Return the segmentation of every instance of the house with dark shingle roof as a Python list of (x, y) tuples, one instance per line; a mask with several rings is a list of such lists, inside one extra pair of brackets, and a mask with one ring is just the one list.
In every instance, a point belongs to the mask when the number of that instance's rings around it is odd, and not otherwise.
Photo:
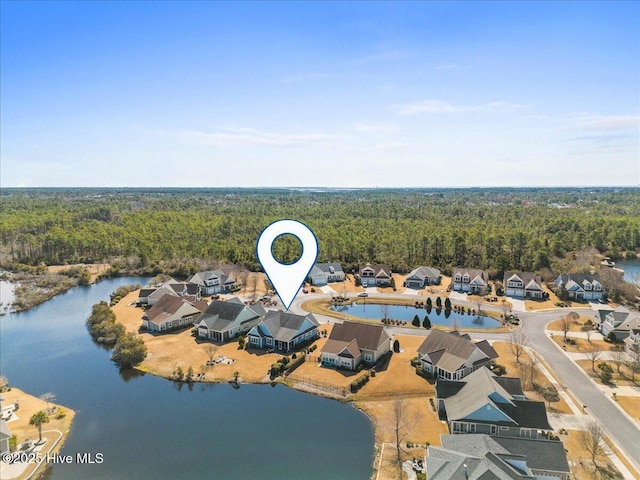
[(418, 349), (418, 355), (421, 362), (422, 369), (437, 378), (452, 380), (458, 380), (481, 367), (489, 366), (499, 355), (486, 340), (473, 342), (469, 335), (456, 332), (445, 332), (438, 330), (431, 330), (426, 338)]
[(148, 310), (143, 314), (142, 321), (143, 326), (152, 332), (161, 332), (188, 327), (192, 326), (194, 318), (201, 314), (201, 310), (184, 298), (167, 294), (165, 294)]
[(452, 281), (452, 291), (483, 295), (487, 293), (488, 289), (488, 275), (484, 270), (465, 268), (457, 268), (453, 270)]
[(377, 286), (381, 287), (385, 287), (390, 284), (392, 276), (391, 269), (386, 265), (377, 265), (368, 263), (359, 268), (359, 275), (362, 286), (369, 287)]
[(427, 479), (436, 480), (502, 479), (506, 480), (523, 479), (567, 480), (570, 472), (563, 444), (559, 441), (496, 437), (479, 434), (470, 434), (466, 435), (441, 435), (441, 447), (429, 446), (425, 463)]
[(345, 274), (340, 263), (334, 262), (330, 262), (328, 263), (318, 263), (314, 265), (309, 274), (308, 278), (310, 283), (316, 286), (323, 286), (330, 282), (340, 282), (345, 280)]
[(345, 321), (341, 323), (336, 323), (333, 327), (329, 338), (321, 350), (320, 358), (323, 365), (355, 370), (361, 361), (370, 364), (374, 364), (391, 349), (391, 337), (387, 334), (382, 326), (363, 323)]
[(603, 336), (608, 336), (612, 333), (619, 340), (625, 340), (631, 333), (635, 329), (640, 329), (640, 315), (631, 312), (624, 307), (619, 307), (614, 310), (606, 309), (600, 309), (596, 318), (596, 328), (599, 329)]
[(239, 298), (235, 297), (229, 301), (213, 300), (204, 312), (196, 319), (194, 323), (197, 327), (198, 337), (208, 339), (217, 342), (223, 342), (233, 338), (240, 334), (245, 334), (258, 324), (266, 314), (265, 309), (259, 304), (245, 305)]
[(407, 288), (416, 289), (420, 289), (430, 285), (436, 285), (440, 284), (442, 276), (440, 270), (430, 267), (424, 266), (420, 266), (409, 273), (405, 280), (405, 284)]
[(202, 295), (211, 295), (230, 292), (236, 285), (234, 280), (221, 269), (199, 272), (187, 278), (187, 282), (198, 286)]
[(504, 277), (504, 283), (505, 295), (513, 297), (542, 299), (544, 296), (544, 291), (542, 287), (542, 280), (540, 276), (530, 272), (505, 272)]
[(569, 299), (592, 301), (598, 301), (603, 299), (604, 294), (599, 274), (578, 274), (570, 273), (559, 275), (555, 282), (558, 288), (565, 288)]
[(436, 385), (437, 408), (440, 415), (446, 419), (450, 433), (483, 433), (498, 436), (529, 438), (547, 438), (547, 432), (552, 430), (547, 418), (544, 402), (528, 400), (523, 393), (519, 379), (498, 377), (488, 369), (480, 368), (459, 381), (437, 380)]
[(268, 348), (284, 352), (288, 352), (294, 350), (300, 345), (315, 340), (318, 336), (318, 328), (319, 324), (312, 314), (304, 316), (291, 313), (275, 311), (269, 311), (259, 324), (253, 327), (247, 335), (250, 346), (256, 348)]

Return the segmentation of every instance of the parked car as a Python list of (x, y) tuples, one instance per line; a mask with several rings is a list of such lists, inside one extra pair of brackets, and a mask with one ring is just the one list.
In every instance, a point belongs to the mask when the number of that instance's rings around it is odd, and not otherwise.
[(368, 293), (366, 292), (362, 292), (358, 294), (358, 297), (368, 297)]

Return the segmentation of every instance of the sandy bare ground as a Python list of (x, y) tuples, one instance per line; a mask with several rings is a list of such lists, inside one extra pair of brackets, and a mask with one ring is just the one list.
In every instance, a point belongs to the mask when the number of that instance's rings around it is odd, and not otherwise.
[(96, 281), (97, 277), (101, 274), (105, 272), (110, 268), (110, 264), (106, 263), (94, 264), (87, 264), (79, 263), (81, 264), (62, 265), (48, 266), (47, 269), (49, 273), (58, 273), (61, 271), (76, 267), (80, 267), (84, 268), (88, 270), (91, 276), (90, 282), (92, 283)]
[[(47, 402), (28, 394), (13, 386), (10, 391), (5, 391), (0, 395), (5, 399), (2, 404), (3, 409), (17, 401), (19, 402), (19, 408), (14, 414), (17, 420), (10, 420), (7, 424), (12, 434), (16, 434), (18, 446), (26, 440), (38, 440), (38, 429), (28, 423), (32, 415), (41, 410), (47, 412)], [(49, 422), (42, 425), (42, 437), (47, 440), (45, 447), (40, 453), (44, 455), (49, 452), (59, 452), (70, 430), (75, 414), (74, 410), (49, 402)], [(33, 474), (37, 467), (35, 464), (26, 469), (18, 479), (23, 479)], [(60, 436), (55, 431), (62, 433), (63, 437), (51, 451), (51, 447)], [(60, 413), (64, 414), (62, 418), (56, 418)]]

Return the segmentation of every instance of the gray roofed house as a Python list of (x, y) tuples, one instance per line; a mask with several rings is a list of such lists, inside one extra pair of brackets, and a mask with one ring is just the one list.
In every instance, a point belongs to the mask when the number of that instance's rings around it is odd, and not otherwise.
[(310, 283), (316, 286), (323, 286), (330, 282), (337, 282), (344, 281), (345, 275), (340, 263), (334, 262), (327, 263), (318, 263), (314, 265), (309, 274), (309, 279)]
[(612, 333), (619, 340), (625, 340), (631, 333), (635, 329), (640, 329), (640, 316), (636, 313), (631, 312), (624, 307), (619, 307), (614, 310), (606, 309), (600, 309), (596, 318), (596, 328), (599, 329), (603, 336), (608, 336)]
[(288, 352), (308, 343), (314, 340), (318, 337), (318, 329), (319, 324), (312, 314), (304, 316), (291, 313), (275, 311), (269, 311), (259, 324), (255, 326), (249, 331), (248, 336), (249, 346), (257, 348), (270, 348), (284, 352)]
[(198, 337), (209, 339), (218, 342), (223, 342), (235, 337), (240, 334), (245, 334), (260, 322), (266, 313), (265, 309), (260, 304), (256, 304), (248, 306), (244, 304), (236, 297), (228, 301), (213, 300), (206, 310), (196, 319), (194, 323), (197, 327)]
[(145, 297), (139, 298), (140, 302), (149, 306), (153, 306), (157, 302), (165, 295), (170, 295), (175, 297), (179, 297), (179, 294), (172, 288), (168, 284), (164, 284), (156, 288)]
[(212, 295), (220, 293), (228, 293), (236, 286), (235, 281), (221, 269), (211, 270), (196, 273), (187, 278), (187, 282), (196, 285), (200, 288), (200, 292), (204, 295)]
[(562, 288), (566, 289), (567, 294), (570, 299), (580, 300), (595, 301), (602, 300), (604, 295), (602, 283), (598, 274), (578, 274), (571, 273), (559, 275), (555, 282), (558, 288)]
[(483, 295), (487, 293), (488, 289), (488, 275), (484, 270), (465, 268), (457, 268), (453, 270), (452, 281), (452, 290), (456, 291)]
[(332, 329), (329, 338), (321, 350), (320, 357), (322, 364), (332, 366), (349, 369), (355, 369), (361, 361), (370, 364), (374, 364), (386, 353), (390, 350), (391, 339), (382, 326), (363, 323), (345, 321), (341, 323), (335, 323)]
[(423, 370), (438, 378), (453, 380), (458, 380), (481, 367), (488, 366), (498, 357), (497, 353), (487, 341), (473, 342), (467, 334), (461, 335), (457, 332), (445, 332), (438, 330), (432, 330), (417, 350)]
[(446, 418), (451, 433), (484, 433), (501, 436), (529, 438), (546, 438), (547, 432), (551, 430), (547, 417), (544, 403), (526, 399), (519, 385), (519, 379), (513, 378), (506, 381), (496, 376), (490, 370), (483, 368), (476, 371), (459, 381), (438, 380), (436, 384), (437, 409), (440, 415)]
[(542, 287), (542, 280), (540, 276), (530, 272), (508, 272), (510, 271), (504, 273), (504, 287), (506, 296), (525, 298), (533, 298), (540, 299), (544, 297), (544, 291)]
[(442, 276), (440, 270), (430, 267), (424, 266), (420, 266), (409, 273), (405, 280), (406, 288), (420, 289), (426, 286), (440, 284)]
[(570, 473), (563, 444), (559, 441), (524, 439), (493, 437), (480, 434), (469, 434), (467, 435), (441, 435), (441, 447), (429, 447), (425, 463), (427, 479), (432, 480), (529, 479), (566, 480)]

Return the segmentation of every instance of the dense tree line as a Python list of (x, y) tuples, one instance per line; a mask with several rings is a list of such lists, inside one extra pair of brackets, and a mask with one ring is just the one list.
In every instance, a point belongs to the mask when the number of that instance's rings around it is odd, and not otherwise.
[[(299, 219), (308, 225), (319, 238), (319, 261), (342, 261), (348, 272), (367, 261), (389, 264), (395, 271), (406, 272), (418, 265), (431, 265), (449, 272), (452, 267), (463, 265), (487, 269), (494, 275), (509, 269), (530, 271), (550, 268), (556, 259), (589, 247), (614, 258), (634, 254), (640, 250), (640, 197), (638, 188), (616, 189), (575, 189), (467, 189), (322, 191), (226, 189), (221, 190), (51, 189), (4, 189), (0, 198), (2, 213), (0, 220), (1, 258), (3, 265), (111, 261), (117, 268), (155, 273), (170, 266), (171, 273), (187, 275), (198, 269), (197, 258), (241, 265), (253, 270), (259, 269), (255, 254), (255, 244), (260, 231), (271, 222), (283, 218)], [(275, 256), (284, 261), (294, 261), (300, 249), (295, 241), (279, 241), (274, 244)]]

